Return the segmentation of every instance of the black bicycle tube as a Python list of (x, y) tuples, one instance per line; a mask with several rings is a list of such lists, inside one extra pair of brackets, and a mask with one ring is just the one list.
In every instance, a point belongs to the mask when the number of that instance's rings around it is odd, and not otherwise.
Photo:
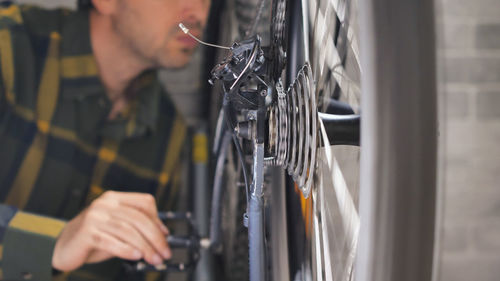
[(304, 65), (305, 61), (304, 54), (303, 38), (302, 7), (300, 0), (291, 0), (288, 2), (289, 8), (290, 7), (288, 15), (288, 34), (292, 35), (288, 37), (288, 42), (286, 73), (286, 83), (289, 84), (296, 78), (300, 68)]
[(359, 146), (360, 136), (360, 115), (353, 114), (347, 115), (337, 115), (331, 114), (319, 113), (319, 116), (323, 123), (329, 140), (329, 145), (346, 145)]

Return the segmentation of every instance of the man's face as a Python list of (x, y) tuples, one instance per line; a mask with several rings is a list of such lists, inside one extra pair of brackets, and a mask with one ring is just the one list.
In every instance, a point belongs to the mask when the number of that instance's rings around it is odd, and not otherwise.
[(197, 44), (192, 38), (185, 34), (179, 29), (178, 24), (182, 22), (190, 31), (195, 36), (200, 37), (206, 22), (210, 4), (210, 0), (117, 0), (118, 4), (117, 12), (112, 15), (113, 26), (115, 30), (124, 40), (124, 41), (139, 58), (156, 67), (174, 68), (181, 67), (187, 64)]

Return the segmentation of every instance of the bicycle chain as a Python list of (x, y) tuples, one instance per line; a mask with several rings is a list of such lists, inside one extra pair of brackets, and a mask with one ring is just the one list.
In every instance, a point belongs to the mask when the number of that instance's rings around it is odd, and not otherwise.
[(287, 0), (273, 0), (271, 33), (272, 39), (273, 57), (277, 60), (272, 71), (273, 78), (276, 80), (280, 77), (286, 63), (286, 53), (287, 49), (286, 38), (286, 18)]
[(271, 162), (266, 163), (275, 166), (281, 166), (285, 164), (287, 152), (288, 130), (288, 121), (287, 114), (288, 116), (287, 103), (287, 95), (282, 85), (282, 82), (280, 78), (275, 86), (277, 91), (278, 100), (276, 105), (270, 108), (270, 121), (269, 131), (271, 152), (274, 156)]

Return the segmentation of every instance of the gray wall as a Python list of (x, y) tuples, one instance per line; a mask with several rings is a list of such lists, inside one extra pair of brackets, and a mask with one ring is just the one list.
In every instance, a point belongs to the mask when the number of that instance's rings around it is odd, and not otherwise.
[(500, 49), (500, 0), (438, 0), (438, 24), (440, 35), (439, 55), (442, 69), (442, 93), (445, 97), (446, 121), (444, 125), (446, 154), (444, 216), (442, 243), (440, 281), (493, 281), (500, 280)]

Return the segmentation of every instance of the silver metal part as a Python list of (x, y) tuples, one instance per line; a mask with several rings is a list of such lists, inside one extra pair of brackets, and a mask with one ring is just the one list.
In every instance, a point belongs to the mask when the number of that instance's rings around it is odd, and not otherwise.
[(251, 193), (256, 195), (258, 196), (262, 196), (263, 192), (264, 172), (264, 164), (263, 166), (264, 158), (264, 144), (262, 143), (257, 143), (256, 140), (254, 144), (253, 167), (254, 181), (252, 185)]
[[(308, 169), (309, 168), (307, 164), (308, 164), (309, 156), (310, 149), (306, 148), (311, 147), (311, 143), (310, 124), (311, 118), (310, 114), (311, 110), (309, 106), (309, 99), (305, 98), (304, 99), (304, 114), (306, 119), (305, 120), (305, 133), (304, 148), (305, 146), (304, 152), (303, 165), (301, 173), (303, 175), (307, 175)], [(307, 96), (310, 96), (310, 90), (311, 90), (307, 85), (307, 81), (305, 81), (303, 89), (304, 92), (308, 91), (303, 95)], [(305, 183), (305, 177), (302, 177), (299, 186), (303, 186)], [(304, 80), (306, 80), (305, 76), (306, 75), (302, 75)]]
[(286, 144), (288, 140), (288, 117), (287, 119), (288, 113), (286, 101), (286, 94), (281, 84), (281, 79), (276, 86), (278, 94), (278, 106), (279, 126), (278, 131), (279, 139), (277, 145), (278, 146), (277, 165), (283, 165), (286, 159), (287, 153), (287, 146)]
[(297, 77), (285, 94), (280, 80), (276, 84), (276, 88), (278, 96), (278, 100), (270, 111), (270, 119), (269, 124), (271, 151), (273, 155), (273, 161), (267, 161), (266, 164), (281, 166), (286, 169), (289, 175), (291, 175), (305, 196), (308, 197), (311, 189), (316, 160), (318, 124), (317, 101), (315, 86), (312, 76), (312, 72), (310, 67), (307, 63), (299, 72)]
[(264, 234), (264, 219), (263, 215), (264, 197), (264, 143), (260, 143), (256, 140), (254, 140), (253, 147), (253, 179), (249, 203), (248, 227), (249, 243), (249, 253), (250, 265), (249, 272), (251, 281), (258, 281), (265, 280), (263, 276), (266, 276), (265, 261)]
[[(208, 180), (208, 163), (205, 161), (194, 161), (193, 165), (194, 183), (194, 211), (195, 221), (200, 236), (205, 237), (209, 236), (209, 224), (210, 220), (209, 213), (205, 211), (208, 210), (210, 206)], [(195, 281), (214, 281), (213, 262), (213, 257), (211, 253), (208, 249), (210, 245), (210, 239), (205, 238), (200, 241), (201, 248), (200, 253), (200, 258), (197, 266), (195, 270)], [(196, 131), (197, 138), (208, 139), (208, 133), (205, 126), (200, 126)], [(208, 144), (198, 143), (199, 146), (206, 145), (203, 149), (208, 150)], [(187, 211), (186, 218), (190, 219), (193, 215)], [(204, 248), (203, 243), (204, 239), (208, 241), (208, 246)]]
[(211, 245), (210, 240), (210, 238), (204, 238), (200, 239), (200, 247), (203, 249), (209, 249)]
[[(303, 185), (304, 180), (300, 173), (301, 167), (303, 164), (303, 153), (304, 149), (307, 149), (304, 142), (305, 128), (305, 120), (303, 87), (302, 83), (293, 83), (293, 89), (295, 90), (297, 99), (298, 101), (298, 105), (297, 112), (299, 120), (298, 124), (299, 126), (297, 132), (299, 141), (297, 147), (298, 151), (297, 152), (297, 161), (294, 166), (292, 175), (295, 181), (299, 186)], [(300, 71), (298, 78), (296, 81), (300, 81), (301, 73)]]
[(273, 1), (273, 13), (271, 29), (272, 29), (271, 33), (273, 37), (271, 40), (274, 51), (274, 57), (278, 59), (273, 70), (273, 74), (277, 79), (280, 75), (285, 65), (286, 57), (286, 18), (286, 11), (287, 1)]
[(212, 47), (224, 49), (230, 50), (231, 48), (229, 47), (213, 44), (205, 42), (199, 39), (195, 36), (190, 33), (189, 29), (184, 26), (183, 23), (179, 23), (179, 27), (184, 33), (188, 35), (201, 44)]
[(291, 106), (289, 112), (290, 110), (290, 116), (292, 127), (290, 134), (292, 137), (292, 141), (288, 144), (290, 148), (290, 157), (291, 157), (287, 163), (288, 172), (290, 175), (293, 174), (293, 167), (295, 166), (295, 162), (297, 157), (296, 153), (296, 149), (298, 144), (298, 138), (297, 134), (298, 128), (298, 117), (297, 110), (298, 112), (297, 106), (298, 102), (297, 101), (297, 97), (295, 93), (295, 91), (290, 91), (290, 89), (288, 95), (290, 96), (291, 102), (289, 105)]

